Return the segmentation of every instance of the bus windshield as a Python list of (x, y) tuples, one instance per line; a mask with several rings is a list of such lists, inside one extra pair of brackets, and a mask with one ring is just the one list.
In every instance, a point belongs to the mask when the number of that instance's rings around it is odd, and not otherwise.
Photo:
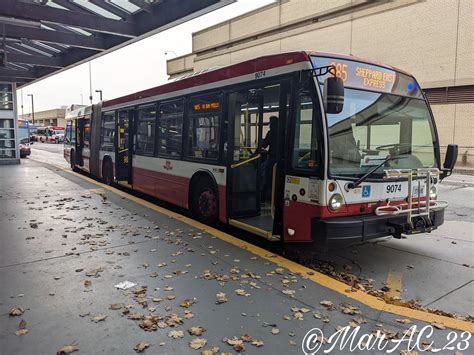
[[(336, 68), (336, 75), (344, 80), (344, 108), (339, 114), (326, 114), (329, 137), (329, 171), (332, 176), (358, 178), (381, 163), (389, 156), (395, 158), (386, 163), (372, 175), (373, 179), (383, 177), (385, 169), (406, 169), (431, 168), (436, 166), (435, 151), (435, 135), (430, 112), (414, 79), (408, 76), (385, 68), (363, 63), (327, 58), (313, 58), (313, 64), (317, 67), (333, 64)], [(318, 81), (323, 92), (325, 77), (318, 77)]]

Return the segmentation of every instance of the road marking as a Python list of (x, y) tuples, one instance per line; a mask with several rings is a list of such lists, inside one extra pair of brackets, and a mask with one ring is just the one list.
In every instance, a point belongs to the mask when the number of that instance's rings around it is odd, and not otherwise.
[(293, 272), (303, 275), (312, 281), (320, 285), (361, 303), (373, 309), (429, 323), (441, 324), (449, 328), (464, 331), (474, 332), (474, 323), (455, 318), (448, 317), (423, 311), (388, 303), (381, 299), (358, 290), (352, 291), (348, 285), (341, 282), (321, 273), (280, 256), (271, 253), (264, 249), (241, 240), (226, 233), (182, 215), (164, 208), (115, 188), (104, 184), (83, 175), (53, 164), (62, 170), (69, 173), (138, 204), (162, 214), (166, 216), (180, 221), (193, 227), (204, 231), (228, 243), (238, 247), (279, 265)]
[(402, 285), (402, 273), (394, 271), (389, 271), (387, 278), (386, 285), (389, 289), (385, 294), (386, 301), (387, 300), (399, 300), (400, 298), (401, 289)]

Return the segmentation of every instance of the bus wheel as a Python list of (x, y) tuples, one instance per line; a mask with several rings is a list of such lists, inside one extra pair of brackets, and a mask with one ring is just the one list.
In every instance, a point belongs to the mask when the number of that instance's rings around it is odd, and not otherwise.
[(214, 224), (217, 222), (218, 210), (218, 196), (215, 189), (210, 182), (202, 179), (193, 187), (192, 194), (192, 211), (195, 218), (204, 223), (209, 224)]
[(107, 185), (112, 185), (113, 181), (113, 172), (112, 165), (109, 159), (108, 159), (103, 163), (102, 178), (103, 182)]

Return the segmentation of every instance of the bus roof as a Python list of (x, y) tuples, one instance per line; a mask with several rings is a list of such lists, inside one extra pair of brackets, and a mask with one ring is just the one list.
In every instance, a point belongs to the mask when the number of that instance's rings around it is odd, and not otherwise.
[(292, 52), (269, 55), (256, 58), (239, 63), (202, 72), (195, 75), (186, 76), (181, 79), (148, 89), (124, 96), (106, 101), (102, 103), (103, 110), (114, 106), (121, 105), (167, 93), (189, 89), (195, 87), (231, 79), (263, 71), (285, 67), (291, 65), (296, 65), (295, 70), (301, 70), (301, 63), (310, 61), (310, 56), (322, 56), (359, 61), (365, 63), (372, 64), (411, 75), (397, 68), (356, 57), (357, 56), (311, 51), (297, 51)]

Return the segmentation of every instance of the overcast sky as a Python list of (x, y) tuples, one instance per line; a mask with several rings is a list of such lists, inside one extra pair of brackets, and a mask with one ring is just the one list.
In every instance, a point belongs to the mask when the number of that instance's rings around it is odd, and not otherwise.
[[(158, 34), (103, 56), (91, 62), (92, 72), (92, 86), (95, 104), (99, 99), (99, 94), (94, 92), (97, 88), (103, 90), (103, 99), (110, 99), (159, 85), (167, 81), (166, 66), (166, 60), (175, 57), (174, 51), (178, 56), (190, 53), (192, 49), (192, 33), (211, 26), (273, 2), (273, 0), (238, 0), (238, 2)], [(81, 104), (81, 93), (84, 104), (89, 104), (89, 73), (88, 64), (86, 63), (28, 86), (18, 91), (18, 113), (22, 115), (21, 104), (23, 95), (23, 109), (25, 114), (31, 113), (31, 98), (26, 94), (34, 94), (34, 100), (35, 112), (75, 104)], [(165, 56), (166, 51), (172, 52)]]

